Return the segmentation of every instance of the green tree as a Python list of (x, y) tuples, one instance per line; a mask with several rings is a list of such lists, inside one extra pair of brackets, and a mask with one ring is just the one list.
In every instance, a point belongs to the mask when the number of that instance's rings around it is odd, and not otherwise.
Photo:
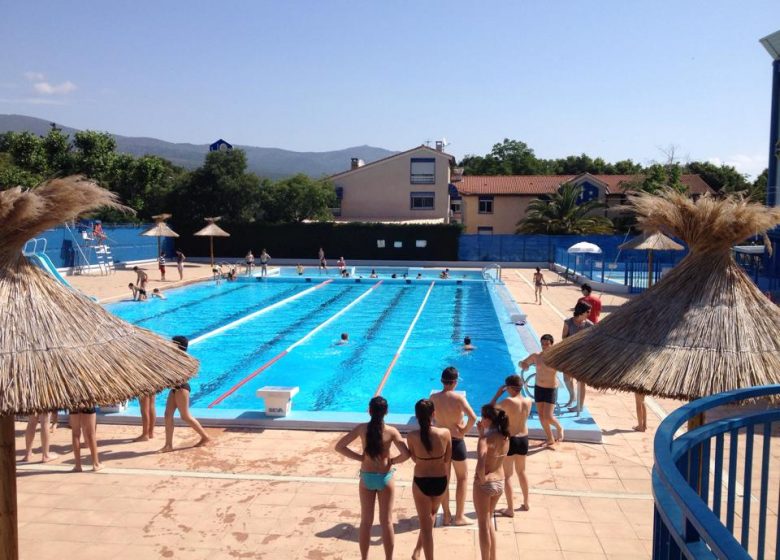
[(612, 233), (613, 227), (611, 220), (604, 216), (593, 214), (597, 210), (605, 208), (604, 204), (597, 201), (591, 201), (580, 204), (578, 201), (583, 188), (572, 183), (568, 183), (561, 186), (555, 194), (538, 198), (530, 203), (525, 217), (518, 222), (517, 233), (553, 234), (591, 234)]
[(46, 154), (42, 139), (36, 135), (26, 131), (24, 132), (9, 132), (4, 135), (0, 145), (0, 151), (7, 152), (11, 156), (13, 164), (25, 171), (43, 176), (47, 174), (48, 168)]
[(92, 179), (105, 184), (109, 182), (116, 156), (116, 142), (110, 134), (104, 132), (88, 131), (80, 131), (75, 134), (73, 144), (74, 150), (74, 172), (81, 173)]
[(53, 125), (47, 136), (42, 139), (43, 148), (46, 155), (47, 166), (50, 175), (68, 175), (73, 167), (73, 156), (69, 136), (63, 133), (62, 130)]
[(764, 171), (759, 175), (757, 177), (750, 187), (748, 194), (751, 201), (766, 204), (767, 200), (768, 169), (764, 169)]
[(245, 223), (254, 221), (260, 213), (261, 181), (256, 175), (246, 172), (247, 163), (244, 151), (237, 149), (232, 150), (209, 152), (206, 156), (204, 165), (194, 171), (176, 187), (169, 200), (170, 207), (179, 215), (192, 223), (198, 223), (207, 216), (223, 216), (227, 222)]
[(333, 217), (330, 209), (336, 205), (336, 198), (334, 185), (327, 179), (313, 179), (304, 174), (299, 174), (265, 186), (262, 190), (262, 220), (271, 223), (280, 223), (301, 222), (305, 220), (327, 220)]
[(751, 186), (745, 175), (739, 173), (734, 167), (723, 164), (719, 166), (709, 162), (691, 162), (686, 165), (686, 172), (700, 175), (705, 182), (716, 191), (721, 191), (729, 193), (743, 192), (748, 191)]

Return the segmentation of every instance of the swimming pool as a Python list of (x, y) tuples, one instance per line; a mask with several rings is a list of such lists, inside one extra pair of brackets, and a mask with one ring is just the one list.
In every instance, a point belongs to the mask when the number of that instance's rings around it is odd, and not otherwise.
[[(436, 272), (419, 281), (387, 278), (398, 271), (382, 270), (379, 279), (344, 279), (318, 275), (299, 277), (293, 273), (261, 280), (245, 277), (216, 286), (212, 281), (167, 291), (167, 300), (154, 299), (143, 303), (126, 301), (107, 306), (110, 311), (132, 323), (167, 336), (183, 334), (191, 340), (190, 352), (202, 362), (199, 374), (191, 382), (191, 407), (262, 411), (264, 404), (254, 393), (265, 385), (301, 387), (294, 401), (294, 410), (314, 412), (363, 412), (369, 398), (379, 390), (387, 398), (392, 412), (412, 415), (415, 402), (439, 387), (440, 371), (451, 364), (462, 373), (458, 390), (464, 390), (475, 408), (488, 401), (505, 376), (515, 371), (514, 363), (526, 353), (518, 335), (499, 321), (493, 284), (478, 279), (478, 270), (453, 280), (432, 279)], [(462, 351), (462, 340), (469, 334), (478, 350), (469, 352)], [(340, 333), (349, 333), (349, 344), (338, 344)], [(160, 395), (157, 406), (162, 406), (165, 395)]]

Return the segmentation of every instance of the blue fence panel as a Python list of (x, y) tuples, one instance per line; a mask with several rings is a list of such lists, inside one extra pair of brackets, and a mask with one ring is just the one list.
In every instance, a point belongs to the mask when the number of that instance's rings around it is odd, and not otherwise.
[[(126, 224), (124, 225), (103, 225), (103, 231), (107, 237), (106, 244), (110, 247), (115, 263), (154, 259), (158, 256), (157, 249), (157, 238), (140, 236), (142, 232), (150, 228), (152, 224)], [(62, 226), (48, 230), (37, 237), (46, 239), (47, 243), (45, 252), (57, 268), (69, 268), (75, 265), (81, 254), (89, 256), (88, 246), (90, 242), (83, 237), (83, 232), (91, 233), (91, 226), (78, 224), (74, 227), (68, 227)], [(161, 250), (165, 252), (168, 259), (173, 257), (175, 246), (175, 238), (160, 238)]]

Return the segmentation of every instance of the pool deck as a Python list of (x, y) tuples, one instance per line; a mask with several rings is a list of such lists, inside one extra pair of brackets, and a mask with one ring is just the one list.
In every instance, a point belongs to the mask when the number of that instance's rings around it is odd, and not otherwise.
[[(99, 473), (71, 473), (70, 431), (62, 426), (54, 432), (52, 450), (61, 456), (51, 463), (19, 464), (18, 495), (21, 557), (27, 559), (159, 558), (214, 559), (258, 558), (345, 559), (358, 557), (357, 534), (359, 503), (356, 486), (358, 465), (332, 451), (340, 433), (236, 428), (207, 428), (214, 445), (198, 448), (190, 447), (198, 438), (189, 428), (176, 428), (174, 453), (160, 454), (162, 427), (151, 442), (130, 442), (138, 433), (138, 426), (100, 424), (98, 428), (99, 448), (105, 469)], [(650, 401), (647, 433), (634, 432), (634, 401), (631, 395), (590, 393), (587, 404), (603, 433), (603, 444), (562, 443), (556, 451), (536, 451), (528, 457), (527, 469), (531, 490), (530, 511), (497, 520), (498, 558), (529, 558), (594, 560), (650, 557), (652, 530), (652, 501), (650, 479), (652, 440), (660, 416), (680, 405), (673, 401)], [(556, 284), (554, 273), (545, 272), (550, 288), (544, 292), (545, 305), (532, 305), (531, 269), (504, 269), (504, 280), (536, 332), (560, 335), (563, 316), (567, 316), (580, 294), (576, 286)], [(411, 493), (412, 464), (407, 461), (396, 472), (395, 529), (395, 557), (409, 556), (417, 539), (417, 520)], [(479, 558), (477, 530), (472, 528), (437, 527), (434, 535), (437, 557)], [(73, 285), (102, 300), (125, 295), (135, 273), (121, 270), (108, 277), (69, 277)], [(210, 276), (209, 266), (188, 264), (185, 273), (188, 280)], [(624, 302), (624, 296), (606, 294), (602, 297), (606, 314)], [(467, 438), (469, 473), (474, 471), (476, 438)], [(376, 526), (369, 557), (383, 557)], [(16, 423), (17, 455), (22, 456), (24, 423)], [(155, 281), (157, 273), (150, 264), (150, 288), (180, 285)], [(469, 487), (467, 511), (473, 519)], [(777, 460), (772, 467), (780, 479)], [(38, 435), (33, 450), (39, 452)], [(174, 267), (168, 275), (178, 278)]]

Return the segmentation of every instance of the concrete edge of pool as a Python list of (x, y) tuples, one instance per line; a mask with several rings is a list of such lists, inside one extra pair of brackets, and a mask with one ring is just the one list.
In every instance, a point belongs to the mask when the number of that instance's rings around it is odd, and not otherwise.
[[(287, 417), (271, 417), (260, 411), (250, 411), (234, 409), (223, 409), (193, 408), (189, 411), (206, 427), (225, 428), (276, 429), (316, 431), (349, 431), (355, 424), (368, 421), (366, 413), (346, 412), (325, 412), (293, 411)], [(602, 443), (602, 431), (590, 415), (575, 416), (572, 412), (557, 417), (566, 432), (566, 441), (585, 443)], [(112, 424), (140, 424), (140, 410), (134, 405), (119, 413), (102, 413), (98, 415), (99, 423)], [(386, 418), (387, 423), (396, 427), (405, 433), (418, 428), (414, 415), (389, 413)], [(538, 418), (535, 414), (529, 421), (529, 435), (531, 439), (540, 440), (545, 439)], [(163, 426), (163, 410), (158, 408), (158, 426)], [(187, 426), (178, 416), (176, 420), (176, 426)], [(477, 436), (476, 430), (472, 429), (469, 436)]]

